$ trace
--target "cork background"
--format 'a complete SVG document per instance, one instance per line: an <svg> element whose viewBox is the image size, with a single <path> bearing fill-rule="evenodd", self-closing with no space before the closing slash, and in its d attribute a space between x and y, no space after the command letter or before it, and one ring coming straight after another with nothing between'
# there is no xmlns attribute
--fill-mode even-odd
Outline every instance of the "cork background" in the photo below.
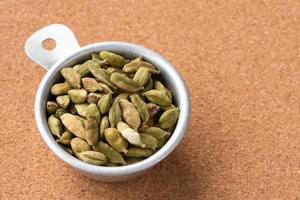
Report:
<svg viewBox="0 0 300 200"><path fill-rule="evenodd" d="M148 199L281 199L300 200L300 1L292 0L288 1L266 0L241 1L155 0L124 0L88 1L74 0L0 0L0 158L0 199L99 199L104 200L131 199L135 200ZM33 108L36 91L46 71L29 59L24 52L24 43L33 32L51 23L61 23L70 27L74 32L81 45L110 40L121 40L143 45L162 54L174 64L185 80L190 92L192 109L189 128L182 142L170 156L142 177L124 183L103 183L92 181L79 174L57 158L49 150L39 135L34 119Z"/></svg>

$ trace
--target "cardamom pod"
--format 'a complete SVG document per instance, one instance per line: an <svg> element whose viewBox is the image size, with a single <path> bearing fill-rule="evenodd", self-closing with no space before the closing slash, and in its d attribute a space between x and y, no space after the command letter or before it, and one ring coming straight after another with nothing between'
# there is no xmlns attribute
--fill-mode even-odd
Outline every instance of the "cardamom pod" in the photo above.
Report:
<svg viewBox="0 0 300 200"><path fill-rule="evenodd" d="M107 67L109 68L105 69L105 72L109 75L110 75L115 72L123 73L121 72L123 72L122 69L115 67Z"/></svg>
<svg viewBox="0 0 300 200"><path fill-rule="evenodd" d="M87 109L89 104L85 103L81 103L83 104L75 104L75 108L78 114L83 117L86 118L87 116Z"/></svg>
<svg viewBox="0 0 300 200"><path fill-rule="evenodd" d="M63 68L61 71L62 76L63 76L68 83L74 88L76 89L80 89L81 87L81 76L74 70L72 69L74 68Z"/></svg>
<svg viewBox="0 0 300 200"><path fill-rule="evenodd" d="M86 141L76 137L77 138L72 139L70 143L72 150L75 153L73 154L77 154L85 151L90 151L91 149L87 142Z"/></svg>
<svg viewBox="0 0 300 200"><path fill-rule="evenodd" d="M88 103L92 103L97 104L100 99L102 96L102 94L98 93L89 93L87 97L87 101Z"/></svg>
<svg viewBox="0 0 300 200"><path fill-rule="evenodd" d="M129 149L128 147L128 151L126 155L126 156L131 157L141 158L142 157L149 157L154 154L153 150L149 149L145 149L134 147L130 147Z"/></svg>
<svg viewBox="0 0 300 200"><path fill-rule="evenodd" d="M168 89L159 81L155 81L154 84L154 89L158 90L165 93L170 99L172 99L172 95L169 89Z"/></svg>
<svg viewBox="0 0 300 200"><path fill-rule="evenodd" d="M48 119L48 126L52 134L58 137L59 139L63 131L63 127L60 120L58 119L53 115L51 115Z"/></svg>
<svg viewBox="0 0 300 200"><path fill-rule="evenodd" d="M114 164L120 164L125 165L125 161L122 155L117 151L113 148L111 147L107 144L101 141L99 141L99 142L93 145L92 146L92 147L95 151L103 153L108 159L109 161L110 162Z"/></svg>
<svg viewBox="0 0 300 200"><path fill-rule="evenodd" d="M150 135L158 139L161 139L169 136L170 134L170 133L165 131L158 127L150 127L146 128L140 128L139 131L146 134Z"/></svg>
<svg viewBox="0 0 300 200"><path fill-rule="evenodd" d="M66 145L70 145L71 141L73 138L73 134L71 132L67 131L65 131L57 141L59 143Z"/></svg>
<svg viewBox="0 0 300 200"><path fill-rule="evenodd" d="M54 84L51 88L51 94L56 95L60 95L67 94L68 91L72 89L72 86L67 82L62 82L64 83L60 83Z"/></svg>
<svg viewBox="0 0 300 200"><path fill-rule="evenodd" d="M72 102L76 104L77 103L84 103L86 101L88 93L87 92L85 89L71 89L73 90L69 90L68 93L69 96Z"/></svg>
<svg viewBox="0 0 300 200"><path fill-rule="evenodd" d="M111 52L105 51L101 51L99 55L102 60L106 60L108 63L109 64L113 66L119 67L123 67L124 65L128 63L128 60L127 60L121 56L117 54Z"/></svg>
<svg viewBox="0 0 300 200"><path fill-rule="evenodd" d="M109 121L107 116L103 116L100 123L100 137L103 138L105 129L109 128Z"/></svg>
<svg viewBox="0 0 300 200"><path fill-rule="evenodd" d="M89 68L86 62L82 63L84 64L74 66L73 69L75 71L82 77L88 75L90 71L89 72Z"/></svg>
<svg viewBox="0 0 300 200"><path fill-rule="evenodd" d="M66 109L60 108L56 110L55 115L56 118L60 119L63 114L68 113L68 111Z"/></svg>
<svg viewBox="0 0 300 200"><path fill-rule="evenodd" d="M133 78L133 81L139 85L139 86L143 86L147 84L151 75L151 74L148 68L142 67L138 69Z"/></svg>
<svg viewBox="0 0 300 200"><path fill-rule="evenodd" d="M103 154L99 152L91 151L83 151L85 152L78 153L76 156L81 160L87 163L95 165L105 165L107 162L106 156Z"/></svg>
<svg viewBox="0 0 300 200"><path fill-rule="evenodd" d="M166 110L160 117L158 123L161 128L164 129L172 128L175 124L178 118L179 114L179 109L177 108L171 108L173 109Z"/></svg>
<svg viewBox="0 0 300 200"><path fill-rule="evenodd" d="M152 117L157 113L160 111L160 107L157 105L153 103L147 103L147 105L146 105L149 112L149 115Z"/></svg>
<svg viewBox="0 0 300 200"><path fill-rule="evenodd" d="M98 108L96 104L89 104L87 108L86 115L87 118L94 118L96 120L97 124L99 124L101 119L101 116Z"/></svg>
<svg viewBox="0 0 300 200"><path fill-rule="evenodd" d="M155 122L154 117L149 117L148 121L142 124L141 128L146 128L154 126Z"/></svg>
<svg viewBox="0 0 300 200"><path fill-rule="evenodd" d="M67 109L70 103L70 97L67 95L60 95L62 96L57 96L56 99L57 102L61 108L66 109Z"/></svg>
<svg viewBox="0 0 300 200"><path fill-rule="evenodd" d="M96 80L92 78L86 77L85 77L81 79L83 86L83 88L89 92L93 92L100 91L100 93L103 89L102 88Z"/></svg>
<svg viewBox="0 0 300 200"><path fill-rule="evenodd" d="M113 94L113 92L106 84L102 83L99 82L99 84L102 88L102 90L103 88L102 93L107 94Z"/></svg>
<svg viewBox="0 0 300 200"><path fill-rule="evenodd" d="M106 114L111 106L113 102L113 99L111 94L106 94L102 96L98 102L98 107L100 111L101 114Z"/></svg>
<svg viewBox="0 0 300 200"><path fill-rule="evenodd" d="M73 134L78 137L82 139L85 139L85 133L84 126L80 119L79 120L78 116L67 113L66 113L62 115L61 118L63 125Z"/></svg>
<svg viewBox="0 0 300 200"><path fill-rule="evenodd" d="M127 99L128 101L130 94L126 92L124 92L120 93L117 97L117 98L122 99Z"/></svg>
<svg viewBox="0 0 300 200"><path fill-rule="evenodd" d="M54 114L55 113L58 108L59 110L59 105L54 101L47 101L46 106L47 112L50 114Z"/></svg>
<svg viewBox="0 0 300 200"><path fill-rule="evenodd" d="M92 145L97 143L99 139L99 127L97 122L95 118L91 117L89 117L86 122L85 129L85 137L89 145Z"/></svg>
<svg viewBox="0 0 300 200"><path fill-rule="evenodd" d="M127 150L128 142L124 139L116 128L107 128L106 130L105 128L104 134L106 141L114 148L119 152L122 152L127 153Z"/></svg>
<svg viewBox="0 0 300 200"><path fill-rule="evenodd" d="M165 111L171 109L176 108L176 106L175 106L172 104L168 106L161 106L161 109Z"/></svg>
<svg viewBox="0 0 300 200"><path fill-rule="evenodd" d="M158 90L151 90L145 93L142 94L147 97L147 99L151 102L161 106L167 106L171 105L171 99L164 93Z"/></svg>
<svg viewBox="0 0 300 200"><path fill-rule="evenodd" d="M142 143L144 143L146 148L150 148L154 150L158 147L158 140L154 137L150 135L146 134L140 134L141 139Z"/></svg>
<svg viewBox="0 0 300 200"><path fill-rule="evenodd" d="M119 100L120 99L116 98L115 99L111 107L110 107L108 115L109 119L109 120L111 127L115 128L116 127L118 123L122 121L122 112L119 104Z"/></svg>
<svg viewBox="0 0 300 200"><path fill-rule="evenodd" d="M141 122L140 115L136 108L135 107L132 103L125 99L121 99L119 100L119 104L120 106L122 111L122 115L124 120L131 128L136 129L140 126Z"/></svg>
<svg viewBox="0 0 300 200"><path fill-rule="evenodd" d="M131 96L130 94L130 99L132 103L135 107L139 113L141 118L143 122L147 122L149 118L150 114L149 113L149 109L148 111L147 105L140 97L138 94L132 94Z"/></svg>
<svg viewBox="0 0 300 200"><path fill-rule="evenodd" d="M110 78L113 83L119 88L125 91L130 93L134 93L138 91L143 89L144 88L140 86L131 79L124 74L115 72L116 73L112 73Z"/></svg>
<svg viewBox="0 0 300 200"><path fill-rule="evenodd" d="M115 88L115 87L111 81L110 80L109 75L105 73L105 71L95 62L96 61L91 60L87 61L88 63L89 69L94 76L102 82L113 88Z"/></svg>
<svg viewBox="0 0 300 200"><path fill-rule="evenodd" d="M133 73L137 71L138 69L143 67L148 69L151 73L156 73L158 74L159 72L151 63L143 61L136 59L134 59L123 67L123 71L127 73Z"/></svg>
<svg viewBox="0 0 300 200"><path fill-rule="evenodd" d="M121 133L121 134L130 144L144 148L145 148L145 144L142 143L140 135L138 132L131 128L125 123L123 122L119 122L117 126L118 131Z"/></svg>

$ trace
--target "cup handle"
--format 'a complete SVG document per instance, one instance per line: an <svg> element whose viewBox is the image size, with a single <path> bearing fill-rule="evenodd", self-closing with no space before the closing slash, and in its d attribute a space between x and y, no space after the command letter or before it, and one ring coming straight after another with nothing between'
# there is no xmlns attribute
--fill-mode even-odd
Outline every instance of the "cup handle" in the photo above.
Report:
<svg viewBox="0 0 300 200"><path fill-rule="evenodd" d="M48 71L56 62L70 54L76 50L80 48L79 44L74 34L71 29L64 25L60 24L51 24L39 30L33 34L29 37L25 44L25 51L28 57L29 57L35 62L40 65ZM56 43L55 48L51 50L47 50L43 48L42 43L47 39L53 39Z"/></svg>

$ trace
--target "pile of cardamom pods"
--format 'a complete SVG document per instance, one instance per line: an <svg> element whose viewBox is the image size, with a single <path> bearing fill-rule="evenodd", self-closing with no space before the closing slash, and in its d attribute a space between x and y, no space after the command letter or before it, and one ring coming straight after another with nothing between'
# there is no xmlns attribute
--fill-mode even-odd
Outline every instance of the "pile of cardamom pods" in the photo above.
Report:
<svg viewBox="0 0 300 200"><path fill-rule="evenodd" d="M83 63L67 68L63 68L61 72L64 82L54 84L51 88L51 94L48 99L46 107L48 114L48 125L49 129L54 136L56 140L64 150L81 160L90 164L106 166L117 166L126 165L138 162L152 155L165 144L176 124L179 114L179 110L176 106L172 104L172 93L160 81L159 72L153 64L145 61L140 57L130 60L112 52L102 51L99 53L91 53L91 59Z"/></svg>

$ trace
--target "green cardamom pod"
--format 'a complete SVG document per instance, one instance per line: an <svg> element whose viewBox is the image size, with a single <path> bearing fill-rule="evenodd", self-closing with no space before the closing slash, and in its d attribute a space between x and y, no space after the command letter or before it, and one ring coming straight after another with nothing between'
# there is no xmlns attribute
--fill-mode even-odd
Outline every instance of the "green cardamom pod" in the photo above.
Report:
<svg viewBox="0 0 300 200"><path fill-rule="evenodd" d="M168 106L160 106L162 110L166 111L167 110L176 108L176 106L175 106L172 104Z"/></svg>
<svg viewBox="0 0 300 200"><path fill-rule="evenodd" d="M161 106L167 106L171 105L171 99L164 93L158 90L151 90L145 93L142 94L147 97L147 99L151 102Z"/></svg>
<svg viewBox="0 0 300 200"><path fill-rule="evenodd" d="M116 98L115 99L111 107L110 107L108 115L109 119L109 120L111 127L115 128L116 127L118 123L122 121L122 111L119 104L119 100L120 99Z"/></svg>
<svg viewBox="0 0 300 200"><path fill-rule="evenodd" d="M68 130L69 131L76 136L82 139L85 139L85 129L83 124L79 118L78 117L78 116L67 113L66 113L62 115L61 118L63 124Z"/></svg>
<svg viewBox="0 0 300 200"><path fill-rule="evenodd" d="M101 166L106 164L107 163L107 159L105 155L99 152L91 151L83 151L85 152L78 153L76 156L81 160L87 163L95 165L99 165Z"/></svg>
<svg viewBox="0 0 300 200"><path fill-rule="evenodd" d="M159 72L151 63L139 60L140 59L134 59L123 67L123 71L127 73L133 73L137 71L138 69L143 67L148 69L151 73L156 73L158 74Z"/></svg>
<svg viewBox="0 0 300 200"><path fill-rule="evenodd" d="M137 146L144 148L145 148L145 144L142 143L140 135L138 132L131 128L125 123L123 122L119 122L117 126L118 131L120 132L123 137L124 138L131 144Z"/></svg>
<svg viewBox="0 0 300 200"><path fill-rule="evenodd" d="M59 139L63 131L63 127L61 121L53 115L51 115L48 119L48 126L52 134L58 137Z"/></svg>
<svg viewBox="0 0 300 200"><path fill-rule="evenodd" d="M143 89L144 88L140 86L131 79L124 74L115 72L116 73L112 73L110 78L113 83L119 88L125 91L130 93L134 93L138 91Z"/></svg>
<svg viewBox="0 0 300 200"><path fill-rule="evenodd" d="M67 109L70 103L70 97L67 95L60 95L62 96L57 96L56 99L57 102L61 108L66 109Z"/></svg>
<svg viewBox="0 0 300 200"><path fill-rule="evenodd" d="M68 93L69 96L72 102L76 104L77 103L84 103L86 101L87 97L88 94L86 90L82 89L71 89L73 90L69 90Z"/></svg>
<svg viewBox="0 0 300 200"><path fill-rule="evenodd" d="M75 153L73 154L77 154L85 151L90 151L91 149L87 142L86 141L76 137L77 138L72 139L70 144L73 152Z"/></svg>
<svg viewBox="0 0 300 200"><path fill-rule="evenodd" d="M83 88L89 92L94 92L99 91L101 92L103 90L99 83L94 79L93 78L85 77L81 79L83 87Z"/></svg>
<svg viewBox="0 0 300 200"><path fill-rule="evenodd" d="M51 94L56 95L56 96L59 95L67 94L68 91L72 89L72 86L67 82L63 82L65 83L60 83L54 84L51 88Z"/></svg>
<svg viewBox="0 0 300 200"><path fill-rule="evenodd" d="M98 124L100 123L101 117L99 110L96 104L89 104L87 108L86 115L87 118L90 118L91 117L95 119Z"/></svg>
<svg viewBox="0 0 300 200"><path fill-rule="evenodd" d="M111 52L105 51L101 51L99 55L102 60L106 60L108 63L109 64L113 66L119 67L123 67L124 65L128 63L128 60L127 60L121 56L117 54Z"/></svg>
<svg viewBox="0 0 300 200"><path fill-rule="evenodd" d="M95 151L103 153L108 159L109 161L110 162L114 164L120 164L125 165L125 161L122 155L117 151L113 148L111 147L107 144L101 141L100 140L97 144L93 145L92 146L92 147Z"/></svg>
<svg viewBox="0 0 300 200"><path fill-rule="evenodd" d="M89 104L85 103L81 103L83 104L75 104L75 108L78 114L83 117L86 118L87 114L87 109Z"/></svg>
<svg viewBox="0 0 300 200"><path fill-rule="evenodd" d="M107 128L106 130L105 128L104 134L106 141L114 148L119 152L122 152L127 153L127 150L128 142L124 139L116 128Z"/></svg>
<svg viewBox="0 0 300 200"><path fill-rule="evenodd" d="M158 90L165 93L171 100L172 98L172 94L169 89L164 86L160 81L155 81L154 84L154 89Z"/></svg>
<svg viewBox="0 0 300 200"><path fill-rule="evenodd" d="M81 87L81 76L74 70L72 69L74 68L63 68L61 71L62 76L63 76L68 83L74 88L76 89L80 89Z"/></svg>
<svg viewBox="0 0 300 200"><path fill-rule="evenodd" d="M154 154L153 150L149 149L145 149L134 147L130 147L129 149L128 147L128 151L126 155L126 156L131 157L141 158L142 157L149 157Z"/></svg>
<svg viewBox="0 0 300 200"><path fill-rule="evenodd" d="M90 71L89 72L89 68L86 62L84 63L83 64L74 66L73 69L75 71L82 77L88 75Z"/></svg>
<svg viewBox="0 0 300 200"><path fill-rule="evenodd" d="M56 118L60 119L63 114L68 113L68 111L66 109L60 108L56 110L55 115Z"/></svg>
<svg viewBox="0 0 300 200"><path fill-rule="evenodd" d="M113 94L113 92L106 84L102 83L99 82L99 84L102 88L102 90L103 88L102 93L107 94Z"/></svg>
<svg viewBox="0 0 300 200"><path fill-rule="evenodd" d="M59 143L66 145L70 145L71 141L73 138L73 134L71 132L67 131L66 132L65 131L57 141Z"/></svg>
<svg viewBox="0 0 300 200"><path fill-rule="evenodd" d="M143 86L147 84L151 75L151 74L148 68L142 67L138 69L133 78L133 81L139 85L139 86Z"/></svg>
<svg viewBox="0 0 300 200"><path fill-rule="evenodd" d="M149 118L150 114L149 116L149 111L147 107L147 104L142 100L138 94L132 94L131 96L130 94L130 99L132 103L135 107L139 113L141 118L143 122L147 122Z"/></svg>
<svg viewBox="0 0 300 200"><path fill-rule="evenodd" d="M178 108L175 108L167 110L160 116L158 123L161 128L164 129L172 128L175 124L178 118L179 114L179 110Z"/></svg>
<svg viewBox="0 0 300 200"><path fill-rule="evenodd" d="M125 99L121 99L119 100L119 104L120 106L122 111L122 115L124 120L131 128L136 129L140 126L141 122L140 115L136 108L135 107L132 103Z"/></svg>
<svg viewBox="0 0 300 200"><path fill-rule="evenodd" d="M157 113L160 111L160 107L157 105L153 103L147 103L147 105L146 105L149 112L149 115L152 117Z"/></svg>
<svg viewBox="0 0 300 200"><path fill-rule="evenodd" d="M94 76L102 82L113 88L115 87L111 81L110 80L109 75L105 73L105 72L95 61L91 60L87 61L88 63L89 69Z"/></svg>
<svg viewBox="0 0 300 200"><path fill-rule="evenodd" d="M150 135L158 139L161 139L169 136L170 134L170 133L165 131L158 127L150 127L146 128L140 128L139 131L146 134Z"/></svg>
<svg viewBox="0 0 300 200"><path fill-rule="evenodd" d="M103 138L105 129L109 128L109 121L107 116L103 116L100 123L100 137Z"/></svg>
<svg viewBox="0 0 300 200"><path fill-rule="evenodd" d="M146 148L150 148L154 150L158 147L158 140L154 137L150 135L146 134L140 134L142 143L144 143Z"/></svg>
<svg viewBox="0 0 300 200"><path fill-rule="evenodd" d="M100 111L101 114L106 114L111 106L113 102L113 99L111 94L106 94L102 96L98 102L98 107Z"/></svg>
<svg viewBox="0 0 300 200"><path fill-rule="evenodd" d="M92 103L97 104L100 99L102 96L102 94L96 93L89 93L87 97L87 101L88 103Z"/></svg>
<svg viewBox="0 0 300 200"><path fill-rule="evenodd" d="M124 92L120 93L117 97L117 98L122 99L127 99L128 101L130 94L126 92Z"/></svg>
<svg viewBox="0 0 300 200"><path fill-rule="evenodd" d="M47 112L50 114L54 114L55 113L58 108L59 110L59 105L54 101L47 101L46 106Z"/></svg>
<svg viewBox="0 0 300 200"><path fill-rule="evenodd" d="M122 69L115 67L107 67L109 68L105 69L105 72L109 75L110 75L115 72L123 73L121 72L123 72Z"/></svg>
<svg viewBox="0 0 300 200"><path fill-rule="evenodd" d="M97 122L95 118L91 117L88 117L87 122L86 120L85 131L85 137L89 145L92 145L97 143L99 139L99 127Z"/></svg>

